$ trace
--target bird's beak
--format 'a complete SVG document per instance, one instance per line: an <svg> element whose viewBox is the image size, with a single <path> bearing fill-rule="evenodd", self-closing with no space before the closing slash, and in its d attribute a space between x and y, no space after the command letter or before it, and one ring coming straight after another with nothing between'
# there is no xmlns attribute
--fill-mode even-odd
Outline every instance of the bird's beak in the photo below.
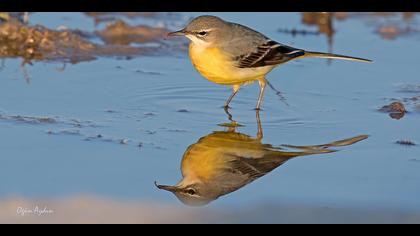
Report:
<svg viewBox="0 0 420 236"><path fill-rule="evenodd" d="M155 180L155 186L159 189L161 189L172 192L172 193L179 192L181 189L175 186L160 185L159 186Z"/></svg>
<svg viewBox="0 0 420 236"><path fill-rule="evenodd" d="M178 31L168 33L167 35L168 37L175 36L184 36L186 35L186 31L187 30L183 29Z"/></svg>

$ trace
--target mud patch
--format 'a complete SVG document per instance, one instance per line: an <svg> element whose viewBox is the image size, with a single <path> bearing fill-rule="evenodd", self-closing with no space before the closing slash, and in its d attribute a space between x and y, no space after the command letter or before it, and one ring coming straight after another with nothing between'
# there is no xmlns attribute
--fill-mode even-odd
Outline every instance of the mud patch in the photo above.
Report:
<svg viewBox="0 0 420 236"><path fill-rule="evenodd" d="M53 118L47 117L33 117L29 116L13 115L9 116L0 114L0 120L9 121L20 123L35 124L54 124L58 122Z"/></svg>
<svg viewBox="0 0 420 236"><path fill-rule="evenodd" d="M417 146L415 145L417 144L412 141L407 139L405 140L399 140L394 143L405 146Z"/></svg>
<svg viewBox="0 0 420 236"><path fill-rule="evenodd" d="M119 19L117 22L110 24L104 29L100 31L90 32L83 32L79 30L71 30L67 29L59 30L52 30L39 25L33 26L29 26L16 21L10 21L0 24L0 58L24 58L24 64L34 61L45 61L66 62L74 64L79 62L95 60L97 57L106 56L122 57L126 59L131 59L136 56L145 55L156 55L169 48L169 42L162 43L167 30L163 28L156 28L145 26L131 26ZM91 42L97 36L107 44L104 45ZM133 43L142 44L141 46L129 46ZM145 45L145 43L155 43L152 45ZM170 42L176 44L177 40ZM171 48L175 49L180 47L176 46Z"/></svg>
<svg viewBox="0 0 420 236"><path fill-rule="evenodd" d="M147 71L146 71L138 69L134 71L137 73L152 75L161 75L163 74L159 72Z"/></svg>
<svg viewBox="0 0 420 236"><path fill-rule="evenodd" d="M89 42L74 34L69 31L60 31L50 30L42 26L37 26L31 27L12 20L11 22L0 24L0 57L7 58L12 58L21 57L27 62L34 60L52 60L76 63L82 61L88 61L94 59L93 54L98 49L97 45Z"/></svg>
<svg viewBox="0 0 420 236"><path fill-rule="evenodd" d="M117 21L113 23L109 23L104 30L94 32L97 36L101 38L106 44L129 45L133 43L142 43L155 42L159 39L163 39L169 31L165 29L161 28L155 28L147 26L132 26L128 24L121 20L117 20Z"/></svg>
<svg viewBox="0 0 420 236"><path fill-rule="evenodd" d="M0 121L11 122L18 124L44 125L65 125L78 128L87 127L91 127L95 128L97 127L101 127L101 126L91 121L85 121L73 118L63 118L56 116L52 117L46 116L39 116L17 115L11 115L3 113L0 113Z"/></svg>
<svg viewBox="0 0 420 236"><path fill-rule="evenodd" d="M152 112L147 112L142 115L149 117L158 115L156 113Z"/></svg>
<svg viewBox="0 0 420 236"><path fill-rule="evenodd" d="M310 30L303 28L302 29L292 28L279 29L278 32L281 33L291 34L293 37L298 36L310 36L312 35L317 36L324 35L326 36L329 52L332 52L334 42L333 37L336 32L334 25L336 21L343 21L351 19L359 20L365 22L369 27L373 28L372 32L378 35L383 39L388 40L393 40L399 37L411 36L416 35L418 36L420 32L420 28L415 19L417 13L413 12L404 12L400 13L394 12L387 13L383 12L377 13L359 13L337 12L303 12L301 15L301 22L305 25L312 27L313 26L317 27L317 30Z"/></svg>
<svg viewBox="0 0 420 236"><path fill-rule="evenodd" d="M404 85L399 85L397 91L398 92L406 94L406 96L405 96L400 99L391 99L391 100L403 102L407 108L406 109L406 110L415 112L416 113L420 112L420 85L406 84L402 84Z"/></svg>
<svg viewBox="0 0 420 236"><path fill-rule="evenodd" d="M91 135L93 134L87 134L78 129L63 129L59 130L48 130L46 133L49 135L54 135L73 136L77 136L81 137L81 140L86 141L97 141L113 143L126 145L132 143L132 140L131 140L127 138L120 138L114 137L107 135L101 134L97 134ZM141 142L136 142L139 143L143 143Z"/></svg>
<svg viewBox="0 0 420 236"><path fill-rule="evenodd" d="M186 109L180 109L178 110L177 111L177 112L182 113L189 113L190 111Z"/></svg>
<svg viewBox="0 0 420 236"><path fill-rule="evenodd" d="M388 105L386 105L379 109L379 111L389 113L389 116L394 119L401 119L407 112L404 106L401 102L397 101L395 102L393 102Z"/></svg>
<svg viewBox="0 0 420 236"><path fill-rule="evenodd" d="M340 20L344 20L349 18L358 19L363 21L371 27L373 27L373 32L380 36L382 39L389 40L393 40L402 37L410 36L415 35L419 36L420 29L417 23L416 25L416 17L417 13L413 12L403 12L399 13L395 12L376 12L374 13L343 13Z"/></svg>
<svg viewBox="0 0 420 236"><path fill-rule="evenodd" d="M52 135L72 135L79 136L81 135L80 130L65 130L55 131L49 130L48 129L47 134Z"/></svg>
<svg viewBox="0 0 420 236"><path fill-rule="evenodd" d="M134 140L124 137L115 137L110 135L106 135L95 131L84 129L87 128L99 128L104 127L92 121L89 121L72 118L62 118L57 116L51 117L44 116L40 117L34 116L14 115L0 114L0 121L11 122L15 124L43 125L52 125L45 133L52 136L75 136L79 137L84 141L98 141L107 142L125 145L132 145L140 147L144 146L143 142ZM145 134L155 134L156 131L145 130Z"/></svg>

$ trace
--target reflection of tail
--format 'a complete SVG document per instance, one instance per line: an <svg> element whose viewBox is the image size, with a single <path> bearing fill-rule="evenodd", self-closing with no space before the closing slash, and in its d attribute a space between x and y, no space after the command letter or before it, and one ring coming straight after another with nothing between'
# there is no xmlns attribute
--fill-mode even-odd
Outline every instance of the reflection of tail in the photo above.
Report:
<svg viewBox="0 0 420 236"><path fill-rule="evenodd" d="M323 58L340 59L344 60L348 60L364 62L372 62L371 60L360 58L348 56L335 54L330 53L314 52L309 51L305 51L304 55L300 56L303 57L308 57Z"/></svg>
<svg viewBox="0 0 420 236"><path fill-rule="evenodd" d="M332 150L327 148L333 147L348 146L368 138L370 136L366 135L360 135L351 138L335 141L327 144L308 146L304 146L284 145L280 145L283 147L298 149L303 150L309 150L313 151L320 150Z"/></svg>

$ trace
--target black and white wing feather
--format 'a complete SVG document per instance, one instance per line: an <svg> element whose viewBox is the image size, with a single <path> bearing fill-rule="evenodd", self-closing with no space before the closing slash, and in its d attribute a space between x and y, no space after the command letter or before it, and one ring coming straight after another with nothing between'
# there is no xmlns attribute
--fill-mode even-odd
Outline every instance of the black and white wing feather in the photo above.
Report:
<svg viewBox="0 0 420 236"><path fill-rule="evenodd" d="M250 53L242 55L236 58L238 62L237 66L240 68L251 68L260 67L279 64L284 63L297 57L305 55L305 50L295 48L281 44L275 41L269 40L262 44L257 47L257 49Z"/></svg>

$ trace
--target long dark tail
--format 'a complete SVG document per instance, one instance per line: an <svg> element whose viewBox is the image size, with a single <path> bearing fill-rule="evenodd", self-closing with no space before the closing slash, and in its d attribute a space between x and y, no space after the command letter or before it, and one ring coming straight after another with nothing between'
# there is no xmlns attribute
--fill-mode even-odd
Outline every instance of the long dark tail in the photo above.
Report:
<svg viewBox="0 0 420 236"><path fill-rule="evenodd" d="M348 56L336 54L327 53L317 52L305 51L305 53L301 56L300 56L301 58L310 57L321 58L325 58L338 59L355 61L366 62L372 62L372 60Z"/></svg>

